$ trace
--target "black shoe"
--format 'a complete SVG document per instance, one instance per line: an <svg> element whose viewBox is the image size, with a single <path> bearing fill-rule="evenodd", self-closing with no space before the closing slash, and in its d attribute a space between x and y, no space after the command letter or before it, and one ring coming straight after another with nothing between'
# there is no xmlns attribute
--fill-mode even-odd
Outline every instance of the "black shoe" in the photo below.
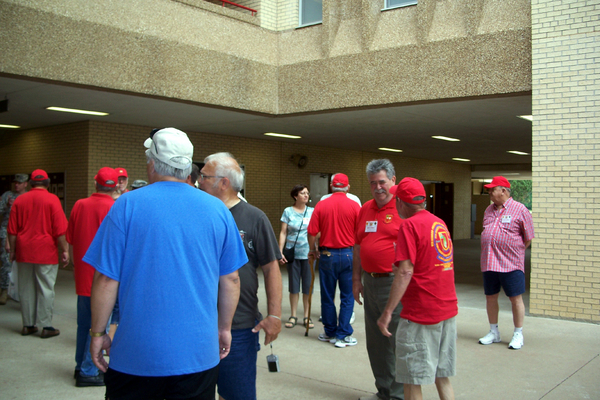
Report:
<svg viewBox="0 0 600 400"><path fill-rule="evenodd" d="M100 372L97 376L85 376L80 373L78 375L76 379L76 387L82 387L101 386L105 386L104 380L104 376L105 375Z"/></svg>
<svg viewBox="0 0 600 400"><path fill-rule="evenodd" d="M52 327L44 327L40 336L43 339L51 338L52 337L57 336L61 333L60 332L59 330Z"/></svg>
<svg viewBox="0 0 600 400"><path fill-rule="evenodd" d="M81 370L76 369L74 371L73 379L77 379L78 375L79 377L80 371Z"/></svg>

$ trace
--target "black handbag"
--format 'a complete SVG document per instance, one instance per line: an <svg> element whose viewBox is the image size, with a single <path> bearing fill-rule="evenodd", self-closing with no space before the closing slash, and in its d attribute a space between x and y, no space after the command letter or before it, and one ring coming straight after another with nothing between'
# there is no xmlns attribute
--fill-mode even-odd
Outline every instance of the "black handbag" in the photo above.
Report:
<svg viewBox="0 0 600 400"><path fill-rule="evenodd" d="M301 225L298 232L296 239L293 246L290 248L286 248L284 247L283 251L283 255L287 261L288 264L291 264L295 259L295 246L297 242L301 229L303 225L304 218L308 209L308 206L306 206Z"/></svg>

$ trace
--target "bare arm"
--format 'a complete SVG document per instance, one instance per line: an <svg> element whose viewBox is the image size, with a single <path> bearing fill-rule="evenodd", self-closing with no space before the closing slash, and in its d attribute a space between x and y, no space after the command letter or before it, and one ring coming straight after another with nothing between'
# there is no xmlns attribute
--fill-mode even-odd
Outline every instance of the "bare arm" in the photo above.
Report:
<svg viewBox="0 0 600 400"><path fill-rule="evenodd" d="M240 282L237 270L230 274L219 277L218 308L218 327L219 335L220 359L224 358L229 354L231 345L231 332L232 320L239 300L240 292Z"/></svg>
<svg viewBox="0 0 600 400"><path fill-rule="evenodd" d="M61 260L61 267L64 268L69 264L70 257L69 254L69 245L66 239L65 235L62 235L57 238L58 248L59 246L59 252L61 257L60 262Z"/></svg>
<svg viewBox="0 0 600 400"><path fill-rule="evenodd" d="M112 279L96 271L94 277L91 294L91 306L92 316L91 331L96 333L105 332L108 322L116 301L118 292L119 282ZM109 349L111 345L111 339L105 334L99 337L91 337L90 350L93 362L103 372L107 371L108 365L103 357L102 350Z"/></svg>
<svg viewBox="0 0 600 400"><path fill-rule="evenodd" d="M352 281L353 295L356 302L360 305L362 305L360 298L364 296L363 290L364 290L361 278L362 278L362 267L360 257L360 245L355 244L353 250L353 272Z"/></svg>
<svg viewBox="0 0 600 400"><path fill-rule="evenodd" d="M281 315L282 293L282 281L280 269L277 260L274 260L265 265L261 266L264 276L268 307L268 316L263 319L253 330L254 333L258 332L260 329L264 329L265 333L265 340L264 344L266 345L275 340L281 330Z"/></svg>
<svg viewBox="0 0 600 400"><path fill-rule="evenodd" d="M414 266L410 260L405 260L400 262L397 272L394 279L386 307L377 322L379 328L383 335L389 337L393 335L387 330L394 310L397 306L404 294L412 277L414 270Z"/></svg>
<svg viewBox="0 0 600 400"><path fill-rule="evenodd" d="M5 248L9 254L9 259L11 263L16 260L15 259L16 239L15 235L8 234L6 243Z"/></svg>
<svg viewBox="0 0 600 400"><path fill-rule="evenodd" d="M524 243L525 247L526 250L530 245L531 243L531 240L530 240L528 241L527 241Z"/></svg>
<svg viewBox="0 0 600 400"><path fill-rule="evenodd" d="M281 229L279 237L279 246L282 257L279 261L282 265L283 264L288 262L283 254L283 250L286 244L288 228L288 224L284 222L282 222L281 227Z"/></svg>
<svg viewBox="0 0 600 400"><path fill-rule="evenodd" d="M306 236L308 237L309 249L309 257L312 257L316 259L320 258L320 256L319 252L317 248L318 244L316 244L316 241L317 237L309 234Z"/></svg>

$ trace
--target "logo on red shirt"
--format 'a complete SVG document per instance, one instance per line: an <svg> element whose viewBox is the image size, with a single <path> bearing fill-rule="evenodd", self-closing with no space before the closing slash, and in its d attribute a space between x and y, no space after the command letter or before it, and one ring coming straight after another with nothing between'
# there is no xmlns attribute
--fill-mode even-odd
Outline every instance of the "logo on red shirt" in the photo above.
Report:
<svg viewBox="0 0 600 400"><path fill-rule="evenodd" d="M444 224L436 222L432 226L432 236L431 241L434 246L437 253L437 259L441 261L444 266L444 270L448 270L453 268L453 245L448 232Z"/></svg>
<svg viewBox="0 0 600 400"><path fill-rule="evenodd" d="M384 223L388 224L392 222L393 215L391 214L387 214L385 217Z"/></svg>

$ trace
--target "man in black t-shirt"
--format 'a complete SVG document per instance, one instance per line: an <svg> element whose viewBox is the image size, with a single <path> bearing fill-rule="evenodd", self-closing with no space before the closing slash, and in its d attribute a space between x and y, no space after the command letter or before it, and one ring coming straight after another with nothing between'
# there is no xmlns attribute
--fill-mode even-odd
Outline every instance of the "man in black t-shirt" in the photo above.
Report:
<svg viewBox="0 0 600 400"><path fill-rule="evenodd" d="M258 341L258 333L262 328L265 332L265 345L275 340L281 329L282 280L278 261L281 257L277 240L269 220L261 210L241 200L238 196L243 184L244 173L230 153L217 153L207 157L200 173L199 185L201 189L222 200L231 212L238 227L249 261L246 265L238 270L241 284L240 299L233 319L232 330L232 344L230 354L221 361L219 368L218 391L220 397L229 400L237 399L256 400L256 367L257 353L260 348ZM258 309L258 266L263 270L267 300L268 314L264 319Z"/></svg>

